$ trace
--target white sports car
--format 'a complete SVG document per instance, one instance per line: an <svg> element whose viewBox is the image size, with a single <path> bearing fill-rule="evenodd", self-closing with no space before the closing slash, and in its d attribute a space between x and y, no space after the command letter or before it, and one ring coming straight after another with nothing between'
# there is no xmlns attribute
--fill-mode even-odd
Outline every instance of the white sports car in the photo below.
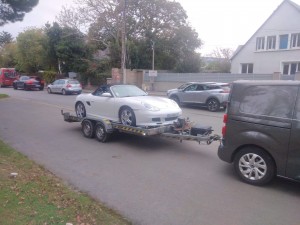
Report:
<svg viewBox="0 0 300 225"><path fill-rule="evenodd" d="M167 125L172 124L178 117L182 115L182 111L175 101L162 97L150 96L145 92L139 88L133 85L126 85L120 84L118 85L105 85L101 86L92 93L88 94L81 94L76 97L75 110L78 117L82 118L86 117L90 119L94 119L105 118L115 122L120 122L125 125L142 127L151 126Z"/></svg>

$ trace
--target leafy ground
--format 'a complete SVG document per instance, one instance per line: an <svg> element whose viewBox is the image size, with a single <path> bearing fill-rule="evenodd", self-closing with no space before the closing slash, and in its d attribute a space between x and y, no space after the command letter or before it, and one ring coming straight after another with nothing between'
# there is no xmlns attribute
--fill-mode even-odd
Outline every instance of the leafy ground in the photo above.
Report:
<svg viewBox="0 0 300 225"><path fill-rule="evenodd" d="M116 225L131 224L127 220L113 211L95 201L85 194L72 189L64 184L61 180L48 171L27 158L4 143L0 140L0 225L22 225L26 224L35 225L46 225L53 224L57 225L70 223L74 225L102 225L107 225L111 224ZM15 177L10 173L18 173Z"/></svg>

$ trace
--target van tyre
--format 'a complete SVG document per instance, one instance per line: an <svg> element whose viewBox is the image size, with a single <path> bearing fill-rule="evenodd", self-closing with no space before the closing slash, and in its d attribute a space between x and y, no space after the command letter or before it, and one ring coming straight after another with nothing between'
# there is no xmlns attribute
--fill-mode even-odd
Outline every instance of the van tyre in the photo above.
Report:
<svg viewBox="0 0 300 225"><path fill-rule="evenodd" d="M94 123L90 120L87 119L83 120L81 124L82 128L82 132L84 136L85 137L89 138L93 138L94 136Z"/></svg>
<svg viewBox="0 0 300 225"><path fill-rule="evenodd" d="M274 161L268 153L261 149L257 147L245 147L237 153L234 159L234 167L236 172L241 179L245 182L249 184L256 185L264 185L270 182L274 177L276 173L276 167Z"/></svg>
<svg viewBox="0 0 300 225"><path fill-rule="evenodd" d="M207 107L209 111L214 112L219 111L220 107L220 104L218 100L214 98L212 98L208 100L207 103Z"/></svg>
<svg viewBox="0 0 300 225"><path fill-rule="evenodd" d="M98 122L95 126L95 135L96 139L100 142L104 142L103 143L107 142L111 134L107 132L105 127L102 123Z"/></svg>

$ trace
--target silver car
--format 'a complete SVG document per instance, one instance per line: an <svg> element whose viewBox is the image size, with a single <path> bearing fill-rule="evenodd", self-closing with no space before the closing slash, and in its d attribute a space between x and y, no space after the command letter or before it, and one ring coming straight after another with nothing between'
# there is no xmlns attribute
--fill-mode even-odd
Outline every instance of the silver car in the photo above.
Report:
<svg viewBox="0 0 300 225"><path fill-rule="evenodd" d="M76 93L77 94L81 94L82 90L82 87L80 83L75 79L58 79L60 80L56 80L52 83L47 86L47 90L49 94L54 93L59 93L63 94L63 95Z"/></svg>
<svg viewBox="0 0 300 225"><path fill-rule="evenodd" d="M221 107L225 108L227 103L228 98L230 89L229 83L206 82L190 82L185 84L184 84L177 88L173 89L167 91L167 96L177 102L179 105L184 104L199 104L203 105L207 107L209 111L218 111Z"/></svg>

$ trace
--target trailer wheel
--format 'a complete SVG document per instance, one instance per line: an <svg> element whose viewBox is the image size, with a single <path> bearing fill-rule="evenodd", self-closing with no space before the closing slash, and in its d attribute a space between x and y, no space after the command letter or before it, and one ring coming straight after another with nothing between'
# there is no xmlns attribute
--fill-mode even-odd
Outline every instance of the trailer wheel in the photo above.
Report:
<svg viewBox="0 0 300 225"><path fill-rule="evenodd" d="M103 143L107 142L111 134L107 132L105 127L102 123L98 122L95 127L95 135L96 139L100 142L104 142Z"/></svg>
<svg viewBox="0 0 300 225"><path fill-rule="evenodd" d="M94 125L92 121L87 119L83 120L81 124L82 128L82 132L85 137L89 138L93 138L94 136Z"/></svg>

